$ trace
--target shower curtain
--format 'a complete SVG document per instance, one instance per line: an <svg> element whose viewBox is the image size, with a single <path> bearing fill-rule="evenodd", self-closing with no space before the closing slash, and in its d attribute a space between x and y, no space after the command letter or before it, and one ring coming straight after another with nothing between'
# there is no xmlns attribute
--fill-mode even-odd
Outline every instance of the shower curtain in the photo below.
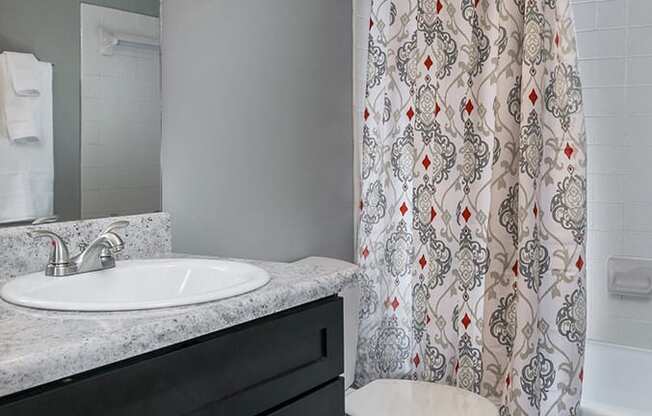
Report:
<svg viewBox="0 0 652 416"><path fill-rule="evenodd" d="M577 415L579 407L586 323L585 254L586 212L586 150L580 78L577 71L574 25L569 0L373 0L369 25L366 94L361 149L361 193L358 261L362 268L361 336L356 382L361 385L377 378L401 378L450 384L483 395L500 406L500 415Z"/></svg>

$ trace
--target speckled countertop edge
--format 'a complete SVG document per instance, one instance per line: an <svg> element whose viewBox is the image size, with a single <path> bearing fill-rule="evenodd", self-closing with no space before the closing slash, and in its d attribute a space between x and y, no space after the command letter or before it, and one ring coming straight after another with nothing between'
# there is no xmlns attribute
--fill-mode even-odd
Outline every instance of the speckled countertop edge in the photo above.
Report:
<svg viewBox="0 0 652 416"><path fill-rule="evenodd" d="M271 281L259 290L235 297L197 305L142 311L103 313L87 313L40 311L15 306L0 300L0 397L106 365L266 316L339 293L344 286L355 283L357 266L346 263L307 264L295 263L278 263L241 260L261 267L270 273Z"/></svg>

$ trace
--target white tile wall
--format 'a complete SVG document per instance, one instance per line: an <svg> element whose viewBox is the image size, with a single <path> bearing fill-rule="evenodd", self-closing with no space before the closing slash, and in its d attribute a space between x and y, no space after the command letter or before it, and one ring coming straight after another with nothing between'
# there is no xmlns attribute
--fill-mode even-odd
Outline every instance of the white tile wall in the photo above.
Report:
<svg viewBox="0 0 652 416"><path fill-rule="evenodd" d="M649 0L629 0L628 7L629 24L633 26L644 25L648 25L652 23L652 2Z"/></svg>
<svg viewBox="0 0 652 416"><path fill-rule="evenodd" d="M101 55L99 43L99 27L103 26L114 32L121 32L153 38L159 38L159 19L152 17L82 3L82 216L86 218L113 215L122 215L156 211L161 210L160 153L161 122L160 99L160 56L158 51L138 48L118 47L111 56Z"/></svg>
<svg viewBox="0 0 652 416"><path fill-rule="evenodd" d="M622 86L625 81L626 73L626 58L616 58L614 59L590 60L585 60L580 62L579 66L582 76L582 82L585 87Z"/></svg>
<svg viewBox="0 0 652 416"><path fill-rule="evenodd" d="M625 5L626 1L620 0L608 0L595 3L596 7L596 18L595 20L597 28L621 27L626 24L626 9Z"/></svg>
<svg viewBox="0 0 652 416"><path fill-rule="evenodd" d="M652 326L652 301L623 298L609 295L606 289L606 260L613 255L652 257L652 0L572 0L576 21L581 76L583 80L587 128L589 161L588 172L589 204L587 261L589 304L589 334L591 338L648 348L652 348L652 337L643 332Z"/></svg>
<svg viewBox="0 0 652 416"><path fill-rule="evenodd" d="M577 36L577 40L580 56L586 59L601 59L607 57L618 57L623 56L623 52L627 43L626 30L622 28L602 28L598 29L589 29L582 31L578 31Z"/></svg>

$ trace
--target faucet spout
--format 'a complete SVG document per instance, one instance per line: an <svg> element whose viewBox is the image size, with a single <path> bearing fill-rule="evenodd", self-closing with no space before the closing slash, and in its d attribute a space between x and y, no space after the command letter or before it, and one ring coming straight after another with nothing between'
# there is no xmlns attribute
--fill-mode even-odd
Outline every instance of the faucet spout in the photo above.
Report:
<svg viewBox="0 0 652 416"><path fill-rule="evenodd" d="M71 263L75 264L78 273L82 273L92 271L111 268L115 266L115 260L113 256L116 251L114 251L114 243L110 237L106 235L102 235L97 238L83 251L71 259Z"/></svg>

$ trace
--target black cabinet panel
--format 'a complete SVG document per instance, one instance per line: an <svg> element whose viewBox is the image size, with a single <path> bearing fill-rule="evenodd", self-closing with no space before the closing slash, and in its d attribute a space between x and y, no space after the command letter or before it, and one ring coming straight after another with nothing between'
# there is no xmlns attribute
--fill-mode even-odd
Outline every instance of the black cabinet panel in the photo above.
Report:
<svg viewBox="0 0 652 416"><path fill-rule="evenodd" d="M72 415L203 415L253 416L261 414L283 403L287 403L338 378L343 371L343 320L341 299L333 297L170 347L15 395L0 399L0 414L4 416L49 414L49 416ZM343 397L343 386L339 394Z"/></svg>
<svg viewBox="0 0 652 416"><path fill-rule="evenodd" d="M344 396L342 392L344 391L344 380L340 378L314 392L307 395L295 401L290 404L270 413L265 413L265 416L343 416L345 411Z"/></svg>

